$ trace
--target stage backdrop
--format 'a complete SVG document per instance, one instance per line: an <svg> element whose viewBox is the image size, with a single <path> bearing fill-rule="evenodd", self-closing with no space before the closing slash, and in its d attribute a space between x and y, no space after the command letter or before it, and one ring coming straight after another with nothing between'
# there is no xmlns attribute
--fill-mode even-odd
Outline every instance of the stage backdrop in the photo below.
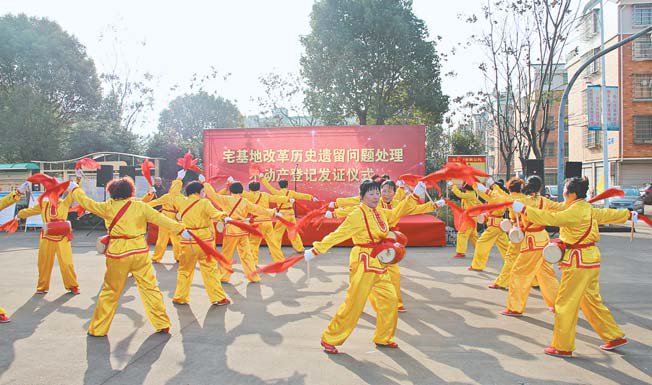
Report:
<svg viewBox="0 0 652 385"><path fill-rule="evenodd" d="M220 174L229 175L246 184L252 179L249 174L249 165L256 165L265 170L266 176L276 188L278 179L290 180L290 188L302 192L310 193L325 201L332 201L338 197L357 195L360 181L376 174L389 174L393 180L403 173L410 173L423 175L425 171L425 126L319 126L311 127L204 129L204 170L207 178Z"/></svg>

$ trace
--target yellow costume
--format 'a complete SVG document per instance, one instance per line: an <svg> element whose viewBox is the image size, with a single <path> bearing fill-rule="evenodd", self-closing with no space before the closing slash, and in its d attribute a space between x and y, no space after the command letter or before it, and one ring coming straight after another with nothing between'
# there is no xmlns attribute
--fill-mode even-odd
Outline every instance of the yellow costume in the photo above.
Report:
<svg viewBox="0 0 652 385"><path fill-rule="evenodd" d="M270 219L274 216L274 210L264 208L255 204L244 198L241 194L225 195L218 194L209 183L204 183L204 187L208 198L220 207L228 217L236 220L243 221L249 214ZM224 233L222 249L222 253L231 263L236 247L246 277L252 282L260 282L259 274L251 275L256 270L250 246L249 233L233 225L226 224ZM229 282L231 273L223 270L221 278L222 282Z"/></svg>
<svg viewBox="0 0 652 385"><path fill-rule="evenodd" d="M63 236L45 235L41 232L38 257L38 267L39 275L37 287L37 292L47 292L49 288L55 253L57 257L65 289L72 290L78 288L78 282L76 276L72 259L71 239L72 235L68 236ZM56 209L47 199L43 199L42 202L31 207L18 211L17 218L25 218L40 214L43 222L67 221L68 211L74 199L71 192L65 198L59 200Z"/></svg>
<svg viewBox="0 0 652 385"><path fill-rule="evenodd" d="M474 225L469 227L466 231L458 231L456 241L456 254L460 257L466 254L469 239L475 248L478 239L477 226L474 219ZM475 191L461 191L458 187L454 185L451 190L461 201L461 206L463 210L479 204Z"/></svg>
<svg viewBox="0 0 652 385"><path fill-rule="evenodd" d="M141 296L147 317L156 330L169 328L170 324L164 303L148 253L149 249L145 239L146 227L148 222L178 233L184 229L183 225L164 216L143 202L133 199L130 205L111 230L109 243L106 255L106 271L103 284L88 332L91 335L102 336L107 334L116 311L119 299L129 273L133 275ZM81 188L74 189L72 194L82 207L105 220L105 224L108 229L112 221L128 200L116 200L110 199L104 202L96 202L88 198Z"/></svg>
<svg viewBox="0 0 652 385"><path fill-rule="evenodd" d="M193 238L189 239L181 239L181 251L178 272L177 284L173 300L175 303L184 304L189 302L189 292L192 284L195 268L198 262L206 291L211 302L215 303L227 298L220 282L220 274L217 261L213 259L209 262L206 255ZM217 210L208 199L202 199L197 193L187 197L179 196L174 199L174 204L178 209L181 216L183 225L201 239L214 246L215 242L213 222L222 220L226 215L222 212Z"/></svg>
<svg viewBox="0 0 652 385"><path fill-rule="evenodd" d="M255 266L258 266L259 260L259 251L261 242L264 237L274 262L278 262L285 259L281 248L281 240L274 234L274 227L271 219L255 219L254 221L258 226L258 230L263 234L263 238L251 234L249 235L250 247L253 257ZM290 198L283 196L276 196L265 192L255 191L242 192L242 196L251 202L264 208L269 208L269 202L274 203L278 205L287 204Z"/></svg>
<svg viewBox="0 0 652 385"><path fill-rule="evenodd" d="M147 202L152 207L158 206L162 205L161 213L172 220L176 220L177 209L174 205L174 201L180 197L182 197L181 191L182 185L182 181L178 179L172 181L169 192L157 199ZM179 235L169 231L164 228L159 228L157 240L154 252L152 256L152 261L157 262L161 261L167 248L168 242L172 243L174 259L179 262L181 251Z"/></svg>
<svg viewBox="0 0 652 385"><path fill-rule="evenodd" d="M504 209L496 210L490 212L486 222L487 228L479 238L476 243L472 262L471 269L476 270L483 270L486 266L491 248L495 243L502 257L504 258L509 244L506 234L500 229L499 225L503 218L505 211ZM495 191L501 188L494 184L493 189L486 192L476 191L479 197L483 199L488 203L497 203L501 201L501 196Z"/></svg>
<svg viewBox="0 0 652 385"><path fill-rule="evenodd" d="M600 251L594 244L600 240L598 224L623 223L631 217L627 210L595 209L585 200L576 200L568 205L565 210L557 212L527 206L525 213L529 221L541 225L560 226L560 240L571 246L567 247L560 265L562 270L561 282L555 304L555 321L553 334L552 347L560 351L569 352L575 350L575 338L578 313L580 306L589 323L604 341L608 342L624 337L624 333L616 323L607 307L603 304L599 293Z"/></svg>
<svg viewBox="0 0 652 385"><path fill-rule="evenodd" d="M17 202L21 199L22 199L22 194L18 193L20 192L15 191L0 199L0 210L4 209L4 208ZM6 311L4 308L0 307L0 315L4 315L8 313Z"/></svg>
<svg viewBox="0 0 652 385"><path fill-rule="evenodd" d="M299 193L295 191L289 190L287 188L277 189L272 186L265 177L261 178L261 182L269 191L273 195L286 197L301 200L312 200L313 196L309 194ZM296 219L293 207L293 205L288 203L289 204L282 204L278 206L278 210L283 216L283 218L293 223L296 223ZM274 234L281 244L284 232L285 233L287 228L282 222L279 221L274 224ZM295 251L299 252L303 252L304 250L303 242L299 233L295 238L290 240Z"/></svg>
<svg viewBox="0 0 652 385"><path fill-rule="evenodd" d="M322 241L314 242L313 247L319 253L324 253L334 246L350 238L354 244L349 258L350 284L345 301L339 308L336 314L322 335L322 340L331 345L341 345L347 338L353 330L363 310L368 297L377 314L376 331L373 341L378 344L385 345L393 343L397 319L398 300L396 290L387 271L387 266L380 263L377 259L370 256L372 248L364 246L369 244L378 242L388 235L390 228L390 223L395 221L414 207L417 199L410 198L405 200L394 210L379 210L370 208L365 204L361 204L347 216L345 220L336 230L325 237Z"/></svg>

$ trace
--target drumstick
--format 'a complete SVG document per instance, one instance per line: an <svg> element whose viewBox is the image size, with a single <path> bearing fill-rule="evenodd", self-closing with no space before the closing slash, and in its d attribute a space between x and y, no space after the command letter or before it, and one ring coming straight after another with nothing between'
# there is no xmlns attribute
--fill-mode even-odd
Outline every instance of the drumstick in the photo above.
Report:
<svg viewBox="0 0 652 385"><path fill-rule="evenodd" d="M631 229L631 233L630 242L633 242L635 229L635 225L633 221L632 223Z"/></svg>

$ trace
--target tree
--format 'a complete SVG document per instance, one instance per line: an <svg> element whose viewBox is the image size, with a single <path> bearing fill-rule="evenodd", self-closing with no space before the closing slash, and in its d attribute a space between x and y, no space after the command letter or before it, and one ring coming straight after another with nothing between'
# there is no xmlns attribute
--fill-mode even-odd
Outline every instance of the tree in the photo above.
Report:
<svg viewBox="0 0 652 385"><path fill-rule="evenodd" d="M428 32L424 22L413 14L411 0L319 0L313 6L311 17L311 33L300 38L306 53L301 57L302 74L307 82L306 103L312 114L326 124L342 123L346 117L355 116L363 126L373 119L376 124L383 124L397 114L412 107L434 115L441 124L441 116L447 109L447 97L442 94L440 82L440 65L434 42L427 40Z"/></svg>
<svg viewBox="0 0 652 385"><path fill-rule="evenodd" d="M59 25L44 18L36 18L23 15L7 15L0 18L0 103L0 134L3 139L0 143L0 158L10 162L57 159L63 157L66 136L72 124L93 112L100 100L100 85L92 59L87 56L85 47L78 42L76 38L63 31Z"/></svg>
<svg viewBox="0 0 652 385"><path fill-rule="evenodd" d="M476 136L470 128L466 127L459 127L452 133L450 141L452 154L457 155L476 155L483 154L484 150L484 145L480 139Z"/></svg>
<svg viewBox="0 0 652 385"><path fill-rule="evenodd" d="M197 93L184 95L176 98L169 103L168 107L160 113L158 132L150 138L147 152L148 156L166 158L165 167L168 173L165 177L173 177L170 173L175 167L176 159L189 150L198 158L203 157L203 130L209 128L233 128L242 126L243 120L238 108L230 101L203 91Z"/></svg>
<svg viewBox="0 0 652 385"><path fill-rule="evenodd" d="M268 127L291 126L312 126L318 124L318 120L310 115L306 109L302 99L306 87L300 75L291 73L283 74L270 72L259 77L259 81L263 87L266 96L257 98L258 105L261 109L260 114L263 117L259 125Z"/></svg>

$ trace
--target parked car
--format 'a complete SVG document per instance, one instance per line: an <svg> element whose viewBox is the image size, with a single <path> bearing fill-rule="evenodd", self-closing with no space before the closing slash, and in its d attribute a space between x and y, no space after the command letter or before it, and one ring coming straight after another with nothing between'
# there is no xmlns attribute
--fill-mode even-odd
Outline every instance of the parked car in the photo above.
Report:
<svg viewBox="0 0 652 385"><path fill-rule="evenodd" d="M638 188L636 187L624 187L626 188L621 188L625 193L624 197L613 198L609 199L608 207L616 209L628 209L643 214L644 206L642 197Z"/></svg>
<svg viewBox="0 0 652 385"><path fill-rule="evenodd" d="M554 185L546 185L544 189L544 193L543 195L549 199L554 200L552 201L557 201L559 196L558 193L558 186Z"/></svg>

